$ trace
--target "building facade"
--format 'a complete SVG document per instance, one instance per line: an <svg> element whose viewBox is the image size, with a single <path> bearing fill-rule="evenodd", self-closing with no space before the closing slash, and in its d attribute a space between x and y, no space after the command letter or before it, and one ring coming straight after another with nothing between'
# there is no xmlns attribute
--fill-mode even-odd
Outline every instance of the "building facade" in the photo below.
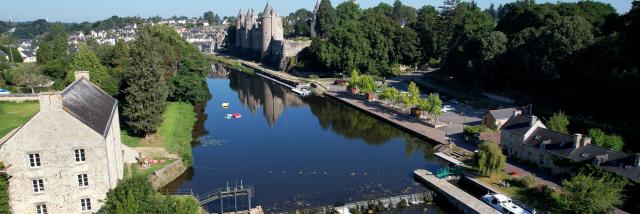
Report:
<svg viewBox="0 0 640 214"><path fill-rule="evenodd" d="M41 94L39 98L40 110L29 121L0 140L0 159L7 167L7 172L10 177L9 184L10 205L13 213L95 213L102 207L108 191L116 186L123 177L123 147L121 143L117 101L89 81L88 72L80 72L75 75L77 80L60 93Z"/></svg>
<svg viewBox="0 0 640 214"><path fill-rule="evenodd" d="M543 123L534 116L529 116L520 114L509 119L503 126L501 130L501 146L504 152L508 157L526 161L534 164L540 168L547 169L554 174L566 173L571 174L575 173L573 169L581 164L591 164L605 170L636 181L640 180L640 154L628 154L596 146L591 144L591 138L580 134L569 135L553 131L546 128Z"/></svg>

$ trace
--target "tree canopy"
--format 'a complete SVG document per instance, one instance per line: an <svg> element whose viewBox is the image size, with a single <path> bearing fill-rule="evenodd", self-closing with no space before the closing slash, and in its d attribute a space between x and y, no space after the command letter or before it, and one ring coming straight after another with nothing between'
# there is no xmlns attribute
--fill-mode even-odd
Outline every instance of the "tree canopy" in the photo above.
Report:
<svg viewBox="0 0 640 214"><path fill-rule="evenodd" d="M500 147L497 143L489 142L484 142L479 145L478 151L475 155L475 161L481 175L488 176L493 175L503 170L505 166L506 162L506 158L502 151Z"/></svg>
<svg viewBox="0 0 640 214"><path fill-rule="evenodd" d="M578 174L578 175L569 180L562 181L563 188L558 200L562 213L583 213L588 214L603 213L607 213L613 210L617 206L622 205L623 202L622 193L626 183L625 181L607 176L601 176L597 177L592 175Z"/></svg>
<svg viewBox="0 0 640 214"><path fill-rule="evenodd" d="M567 116L563 113L565 112L559 111L561 112L554 113L552 117L547 120L547 125L550 130L565 134L569 134L568 127L570 123Z"/></svg>

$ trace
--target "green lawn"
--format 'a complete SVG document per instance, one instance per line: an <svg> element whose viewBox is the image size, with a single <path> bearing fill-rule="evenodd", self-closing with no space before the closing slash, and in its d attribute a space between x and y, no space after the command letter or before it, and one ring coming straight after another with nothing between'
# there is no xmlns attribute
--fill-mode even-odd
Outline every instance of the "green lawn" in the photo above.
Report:
<svg viewBox="0 0 640 214"><path fill-rule="evenodd" d="M22 125L27 121L34 115L39 111L39 103L34 101L17 103L13 102L0 102L0 138L3 137L14 129Z"/></svg>
<svg viewBox="0 0 640 214"><path fill-rule="evenodd" d="M172 102L168 104L163 116L163 122L157 133L159 136L168 152L179 154L186 165L191 165L191 143L193 139L192 134L193 127L196 121L196 115L193 107L191 104L178 102Z"/></svg>
<svg viewBox="0 0 640 214"><path fill-rule="evenodd" d="M160 163L151 165L149 168L144 169L140 166L139 165L135 165L131 166L131 175L134 176L140 176L147 177L156 171L174 162L174 160L168 160L164 163ZM125 175L129 174L127 173L129 172L125 172Z"/></svg>

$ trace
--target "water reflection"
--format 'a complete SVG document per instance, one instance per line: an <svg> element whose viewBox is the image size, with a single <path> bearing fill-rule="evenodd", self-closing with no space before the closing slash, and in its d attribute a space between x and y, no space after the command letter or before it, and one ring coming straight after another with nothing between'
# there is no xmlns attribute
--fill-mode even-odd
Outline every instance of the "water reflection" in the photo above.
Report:
<svg viewBox="0 0 640 214"><path fill-rule="evenodd" d="M335 101L322 97L311 97L301 98L286 88L258 77L236 72L230 72L227 79L219 78L206 80L213 96L203 110L208 116L199 115L199 123L194 130L194 136L203 141L193 146L194 168L164 188L169 189L192 189L197 193L202 194L230 183L241 180L256 187L255 201L270 212L279 212L344 202L365 200L420 191L424 191L423 186L414 184L411 172L417 168L434 169L444 164L434 159L431 145L383 122ZM236 120L224 120L222 116L231 112L243 113L243 118ZM228 110L220 107L221 102L230 102L232 107Z"/></svg>
<svg viewBox="0 0 640 214"><path fill-rule="evenodd" d="M273 127L285 108L285 106L302 106L306 105L299 96L289 91L289 89L278 84L263 80L263 79L238 72L231 72L228 76L230 81L229 85L232 90L236 91L241 102L245 106L249 107L250 111L255 113L259 107L263 107L263 113L268 122L269 127Z"/></svg>

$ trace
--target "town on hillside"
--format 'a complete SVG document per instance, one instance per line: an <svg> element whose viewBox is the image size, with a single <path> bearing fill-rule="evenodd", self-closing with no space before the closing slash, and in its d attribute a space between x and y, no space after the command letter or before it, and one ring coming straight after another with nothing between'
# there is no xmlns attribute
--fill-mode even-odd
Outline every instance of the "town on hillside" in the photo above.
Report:
<svg viewBox="0 0 640 214"><path fill-rule="evenodd" d="M64 9L79 13L61 13L58 2L27 1L8 2L0 10L0 32L0 214L9 213L221 213L337 213L341 214L386 213L414 214L479 213L527 214L544 213L640 213L640 118L633 113L640 76L640 59L634 53L639 48L640 1L539 1L445 0L441 2L326 0L292 2L239 0L234 2L120 1L66 5Z"/></svg>

